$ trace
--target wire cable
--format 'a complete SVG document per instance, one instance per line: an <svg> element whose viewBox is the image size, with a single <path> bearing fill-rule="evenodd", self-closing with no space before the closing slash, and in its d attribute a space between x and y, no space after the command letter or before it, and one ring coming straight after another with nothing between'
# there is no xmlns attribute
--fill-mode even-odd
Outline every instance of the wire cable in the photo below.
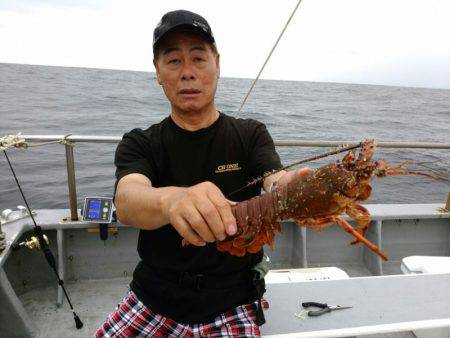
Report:
<svg viewBox="0 0 450 338"><path fill-rule="evenodd" d="M251 86L244 99L237 113L241 111L247 100L254 87L260 76L265 67L273 53L285 31L290 22L298 8L302 0L299 0L296 6L292 12L288 20L282 30L271 50L264 63L256 77L253 81Z"/></svg>

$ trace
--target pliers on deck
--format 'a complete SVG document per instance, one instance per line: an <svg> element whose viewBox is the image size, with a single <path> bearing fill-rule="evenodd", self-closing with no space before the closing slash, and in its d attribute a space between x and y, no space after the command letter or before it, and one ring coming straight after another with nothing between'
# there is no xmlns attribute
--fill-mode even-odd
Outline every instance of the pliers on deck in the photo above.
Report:
<svg viewBox="0 0 450 338"><path fill-rule="evenodd" d="M325 304L327 303L308 302L303 302L301 306L305 308L312 307L318 307L322 309L320 310L312 311L308 311L308 316L319 316L326 313L336 310L347 309L352 308L352 306L329 305Z"/></svg>

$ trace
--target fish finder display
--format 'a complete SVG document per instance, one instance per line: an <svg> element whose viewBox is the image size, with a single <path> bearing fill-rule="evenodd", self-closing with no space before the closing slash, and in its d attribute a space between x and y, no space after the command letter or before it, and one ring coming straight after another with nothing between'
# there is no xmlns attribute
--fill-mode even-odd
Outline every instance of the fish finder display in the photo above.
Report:
<svg viewBox="0 0 450 338"><path fill-rule="evenodd" d="M99 223L111 223L112 213L113 209L113 205L112 198L98 197L86 197L83 210L83 221Z"/></svg>
<svg viewBox="0 0 450 338"><path fill-rule="evenodd" d="M91 218L99 218L100 216L101 201L99 200L91 200L89 204L88 217Z"/></svg>

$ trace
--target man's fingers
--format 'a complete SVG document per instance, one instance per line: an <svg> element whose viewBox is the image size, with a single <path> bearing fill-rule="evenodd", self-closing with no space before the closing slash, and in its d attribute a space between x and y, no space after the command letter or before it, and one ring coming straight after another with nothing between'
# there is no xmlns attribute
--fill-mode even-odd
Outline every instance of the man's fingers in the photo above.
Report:
<svg viewBox="0 0 450 338"><path fill-rule="evenodd" d="M203 242L211 242L224 240L227 235L234 235L237 231L235 218L231 210L231 206L237 203L227 200L217 186L210 182L204 182L188 189L186 194L177 205L172 206L171 211L172 216L171 222L174 218L178 221L176 229L186 240L194 244L199 245Z"/></svg>
<svg viewBox="0 0 450 338"><path fill-rule="evenodd" d="M297 177L305 177L309 175L313 172L311 168L307 167L291 171L287 171L284 175L279 178L278 182L278 186L282 186L288 184L289 182Z"/></svg>
<svg viewBox="0 0 450 338"><path fill-rule="evenodd" d="M191 244L198 246L205 246L206 242L193 230L187 221L182 218L184 217L178 216L173 220L172 221L172 225L175 227L179 234Z"/></svg>
<svg viewBox="0 0 450 338"><path fill-rule="evenodd" d="M300 169L299 169L296 171L298 175L302 176L307 175L308 175L314 171L309 167L305 167Z"/></svg>
<svg viewBox="0 0 450 338"><path fill-rule="evenodd" d="M213 204L210 200L206 199L207 200L202 200L198 202L197 208L203 217L209 227L209 229L213 234L215 240L224 240L226 237L224 226L222 222L221 216L218 209L216 205Z"/></svg>
<svg viewBox="0 0 450 338"><path fill-rule="evenodd" d="M297 169L299 170L288 171L283 177L286 182L288 182L293 179L297 176L307 176L313 172L311 168L309 167L304 167L306 168ZM284 177L285 176L287 177Z"/></svg>
<svg viewBox="0 0 450 338"><path fill-rule="evenodd" d="M219 213L223 224L225 228L226 234L230 235L230 236L235 234L237 230L235 218L231 210L230 202L235 204L237 203L228 200L223 196L220 191L220 194L210 193L208 195L211 201L213 202Z"/></svg>
<svg viewBox="0 0 450 338"><path fill-rule="evenodd" d="M191 227L204 241L209 242L215 242L215 237L205 220L197 209L196 210L197 206L185 211L182 215Z"/></svg>

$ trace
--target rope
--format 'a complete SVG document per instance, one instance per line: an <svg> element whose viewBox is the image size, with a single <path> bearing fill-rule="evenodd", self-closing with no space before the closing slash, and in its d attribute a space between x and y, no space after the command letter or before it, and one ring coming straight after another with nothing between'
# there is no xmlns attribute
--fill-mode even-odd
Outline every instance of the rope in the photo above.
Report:
<svg viewBox="0 0 450 338"><path fill-rule="evenodd" d="M298 8L302 0L299 0L296 6L292 12L289 18L277 39L270 52L266 59L257 76L254 80L241 105L238 111L238 113L241 111L249 96L253 89L261 74L273 53L285 31L290 22Z"/></svg>
<svg viewBox="0 0 450 338"><path fill-rule="evenodd" d="M21 138L21 134L20 133L16 135L9 135L2 137L0 137L0 151L3 151L13 147L20 148L20 147L25 148L27 148L27 143L26 145L25 139Z"/></svg>
<svg viewBox="0 0 450 338"><path fill-rule="evenodd" d="M66 134L62 139L58 140L38 143L30 143L26 142L24 138L22 137L20 132L16 135L8 135L0 138L0 151L3 151L13 147L26 149L30 147L34 147L43 146L51 144L56 144L56 143L64 145L68 145L73 147L73 142L67 139L67 138L73 134Z"/></svg>

